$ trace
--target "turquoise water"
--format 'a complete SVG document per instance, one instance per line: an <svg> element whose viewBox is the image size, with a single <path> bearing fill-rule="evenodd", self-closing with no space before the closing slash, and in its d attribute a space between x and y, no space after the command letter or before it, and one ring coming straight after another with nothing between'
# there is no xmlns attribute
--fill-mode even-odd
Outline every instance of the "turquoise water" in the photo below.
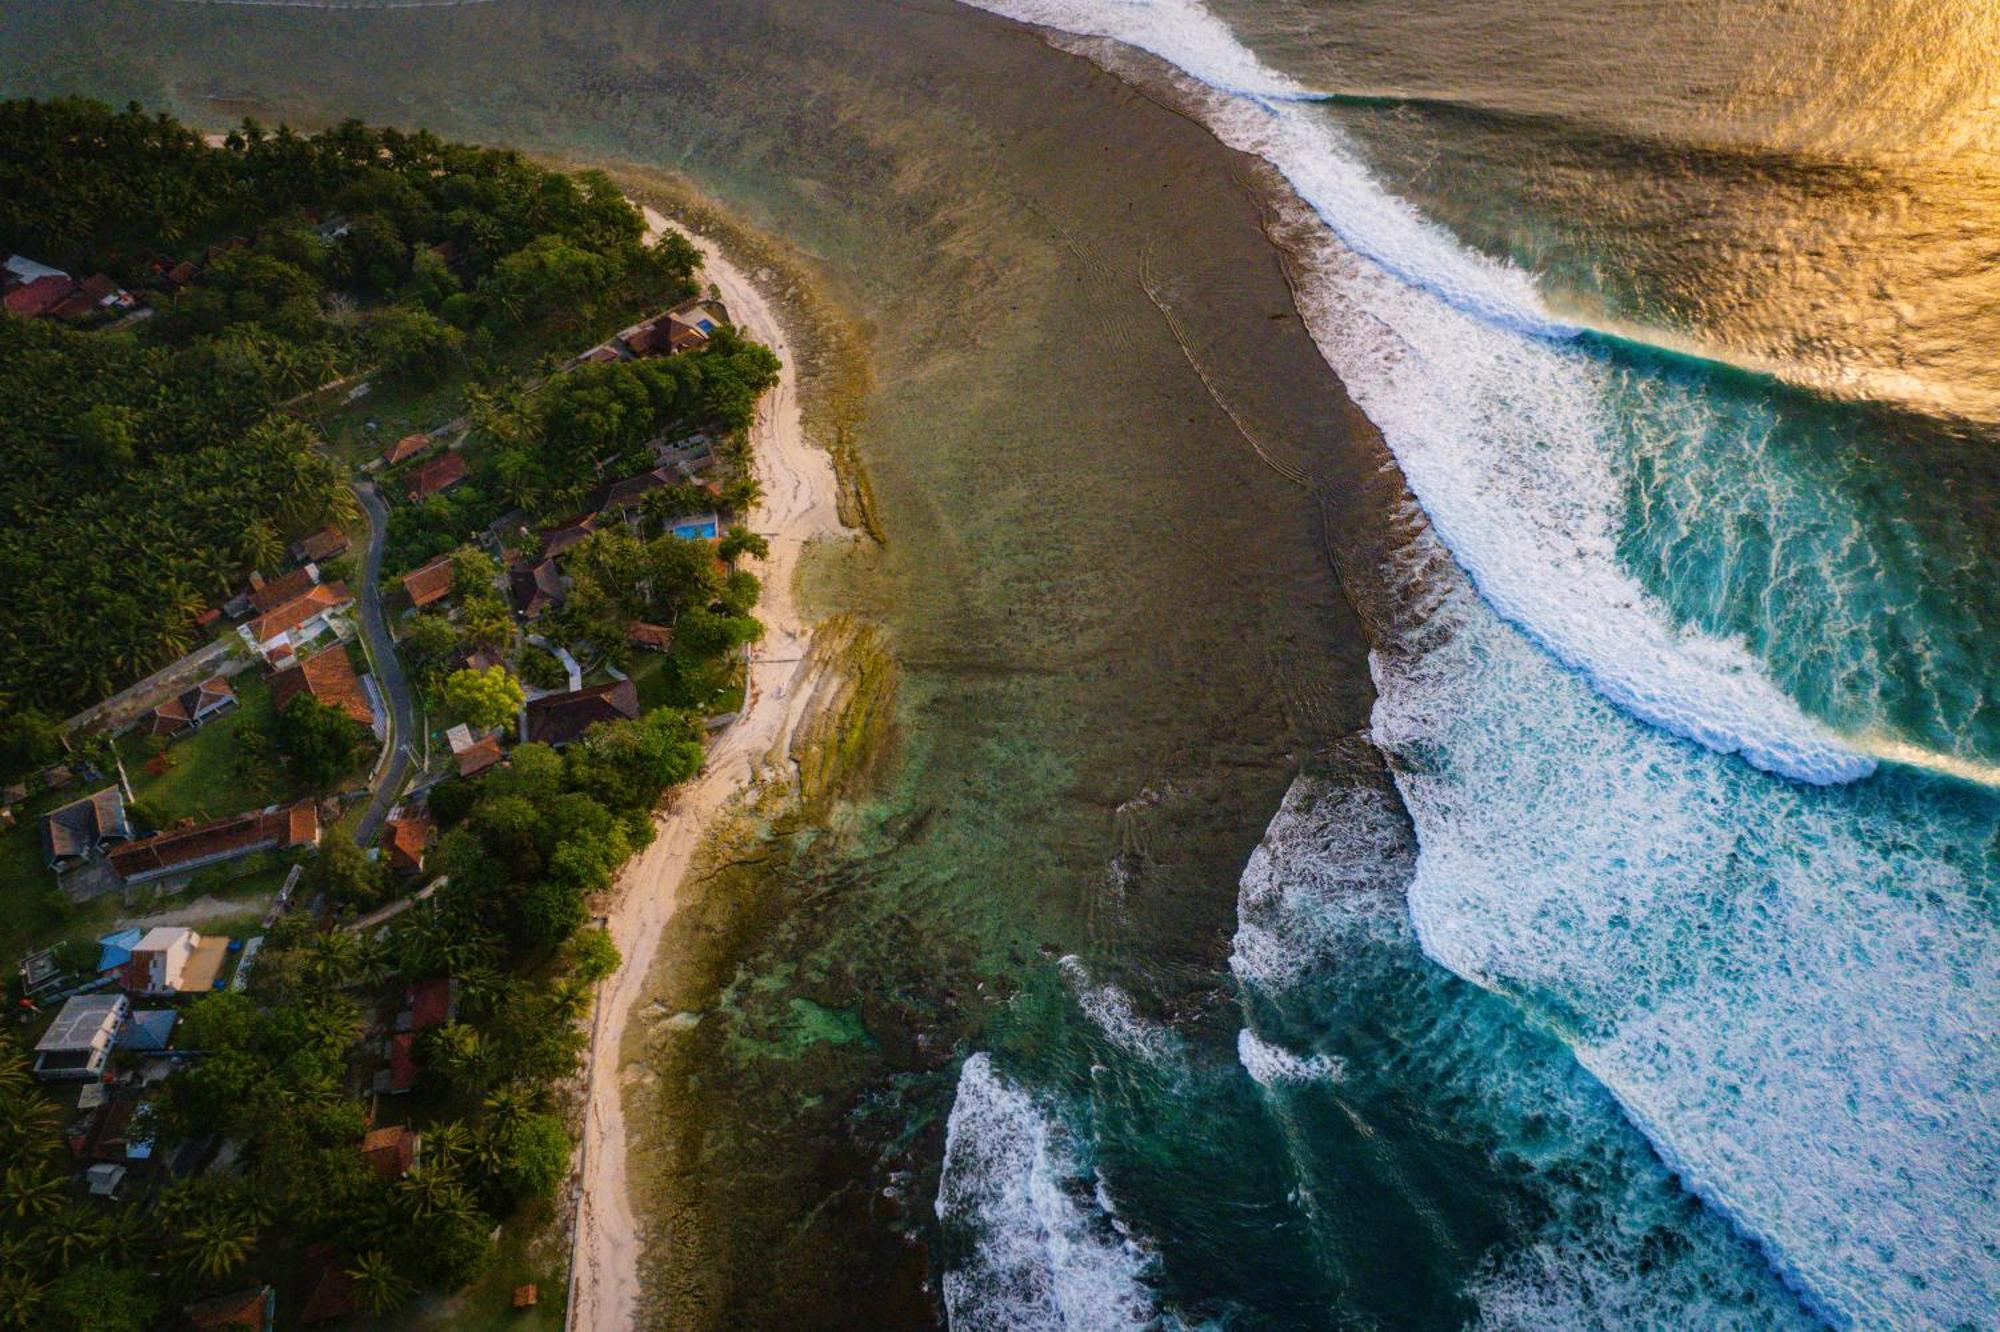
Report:
<svg viewBox="0 0 2000 1332"><path fill-rule="evenodd" d="M1467 65L1445 113L1378 92L1361 113L1321 82L1372 83L1345 20L1315 8L995 0L995 10L1075 35L1054 40L1170 97L1281 174L1305 312L1330 363L1384 435L1422 516L1393 569L1399 608L1376 646L1372 743L1387 759L1415 852L1371 944L1393 955L1400 908L1424 957L1492 997L1474 1002L1446 983L1416 995L1355 958L1344 899L1353 838L1284 812L1245 881L1245 898L1297 900L1235 959L1250 1021L1237 1052L1282 1138L1293 1184L1272 1235L1299 1231L1289 1270L1316 1269L1310 1318L1257 1292L1166 1307L1178 1317L1333 1323L1359 1315L1424 1325L1466 1316L1503 1326L1985 1325L2000 1315L2000 1136L1986 1098L1997 1077L1994 890L2000 871L1996 438L1978 412L1992 349L1934 346L1932 317L1981 279L1951 257L1952 239L1910 234L1904 263L1842 251L1841 202L1877 209L1896 189L1820 202L1824 234L1757 281L1740 253L1717 261L1709 312L1685 296L1700 264L1712 221L1656 208L1643 246L1614 207L1636 192L1632 132L1601 105L1566 112L1567 181L1550 186L1549 130L1453 144L1454 133L1505 75ZM1475 1143L1497 1179L1426 1186L1421 1143L1381 1148L1355 1069L1394 1066L1397 1097L1438 1076L1411 1057L1433 1043L1432 1022L1466 1038L1477 1090L1452 1118L1446 1159ZM1435 1232L1419 1288L1449 1287L1463 1309L1367 1291L1386 1266L1327 1203L1375 1151L1395 1164L1381 1193L1440 1202L1395 1233ZM1154 1187L1121 1193L1119 1168L1101 1161L1103 1208L1168 1255L1138 1277L1169 1293L1188 1224ZM1825 349L1871 323L1787 270L1845 264L1872 273L1873 344ZM1717 170L1684 203L1786 212L1774 174ZM1665 164L1650 179L1703 174L1695 127L1655 108L1643 150ZM1543 210L1501 221L1481 175L1436 169L1453 152ZM1497 1198L1509 1233L1466 1271L1448 1260L1479 1249L1461 1233ZM1933 174L1968 174L1991 197L1990 157L1957 155ZM1963 101L1937 95L1933 114L1979 114L1983 70ZM1911 39L1887 16L1855 40L1889 49ZM1850 141L1836 175L1866 170L1867 153ZM1382 1006L1402 1018L1390 1031L1356 1011ZM1762 303L1755 338L1731 309ZM1719 69L1744 53L1690 49ZM1431 4L1410 34L1453 13ZM1211 1284L1225 1256L1195 1260Z"/></svg>

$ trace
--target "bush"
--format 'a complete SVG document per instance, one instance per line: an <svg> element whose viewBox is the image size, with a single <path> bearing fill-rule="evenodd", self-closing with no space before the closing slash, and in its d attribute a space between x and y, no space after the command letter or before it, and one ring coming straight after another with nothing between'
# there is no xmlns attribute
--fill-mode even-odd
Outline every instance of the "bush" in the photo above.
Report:
<svg viewBox="0 0 2000 1332"><path fill-rule="evenodd" d="M542 690L557 690L566 687L568 680L567 670L552 652L538 646L530 645L520 654L518 665L520 678L528 684Z"/></svg>

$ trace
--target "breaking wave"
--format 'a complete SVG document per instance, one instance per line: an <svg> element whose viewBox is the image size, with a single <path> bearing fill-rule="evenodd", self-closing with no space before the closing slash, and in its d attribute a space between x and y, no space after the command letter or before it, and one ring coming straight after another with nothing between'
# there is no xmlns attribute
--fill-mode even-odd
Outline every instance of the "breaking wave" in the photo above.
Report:
<svg viewBox="0 0 2000 1332"><path fill-rule="evenodd" d="M1872 773L1875 761L1803 711L1742 642L1686 630L1618 561L1617 530L1622 496L1617 445L1622 429L1607 401L1612 374L1602 361L1563 341L1577 329L1547 315L1528 273L1474 254L1374 181L1335 127L1298 96L1303 90L1263 64L1194 0L1099 5L1087 0L975 0L983 9L1149 52L1195 81L1182 87L1221 141L1273 164L1328 231L1301 302L1312 331L1349 392L1380 429L1435 529L1493 607L1620 706L1654 725L1794 779L1822 783L1850 781ZM1118 69L1119 50L1099 47L1088 54Z"/></svg>
<svg viewBox="0 0 2000 1332"><path fill-rule="evenodd" d="M951 1254L943 1274L943 1292L950 1325L959 1332L1025 1332L1056 1328L1077 1332L1112 1332L1156 1326L1153 1302L1143 1279L1151 1259L1137 1244L1118 1232L1101 1188L1079 1162L1069 1132L1027 1093L997 1073L987 1053L966 1059L948 1123L945 1154L936 1208Z"/></svg>

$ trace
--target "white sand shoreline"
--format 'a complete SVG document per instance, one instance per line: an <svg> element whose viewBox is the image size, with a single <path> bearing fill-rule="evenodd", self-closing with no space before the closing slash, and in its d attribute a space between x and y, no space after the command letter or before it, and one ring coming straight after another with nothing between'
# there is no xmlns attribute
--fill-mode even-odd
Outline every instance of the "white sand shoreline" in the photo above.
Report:
<svg viewBox="0 0 2000 1332"><path fill-rule="evenodd" d="M754 649L745 706L738 720L721 734L702 775L679 791L671 809L656 817L657 837L624 871L607 923L624 961L600 989L587 1082L582 1180L577 1212L569 1328L596 1330L634 1327L640 1299L640 1232L627 1177L622 1045L633 1008L644 990L664 929L678 908L680 886L694 852L718 814L741 792L774 774L789 782L788 743L807 710L812 691L804 686L812 637L794 598L793 583L802 553L810 541L844 534L837 513L837 485L831 458L804 438L794 352L767 297L709 241L645 207L649 236L677 229L703 250L703 277L716 286L735 326L772 348L784 363L778 383L765 397L752 430L753 466L764 492L748 524L770 541L770 554L759 569L765 592L757 612L767 632Z"/></svg>

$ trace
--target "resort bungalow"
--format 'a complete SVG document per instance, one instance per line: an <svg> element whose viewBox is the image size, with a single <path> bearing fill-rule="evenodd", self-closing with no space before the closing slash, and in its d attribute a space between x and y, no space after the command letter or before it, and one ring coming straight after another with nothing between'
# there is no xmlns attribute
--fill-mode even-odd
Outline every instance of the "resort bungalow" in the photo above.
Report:
<svg viewBox="0 0 2000 1332"><path fill-rule="evenodd" d="M53 810L43 819L43 842L46 861L50 869L60 874L96 858L107 851L112 843L129 841L132 833L121 790L113 785Z"/></svg>
<svg viewBox="0 0 2000 1332"><path fill-rule="evenodd" d="M465 480L470 472L464 458L459 452L448 452L421 464L409 474L405 495L412 502L419 502Z"/></svg>
<svg viewBox="0 0 2000 1332"><path fill-rule="evenodd" d="M426 814L411 817L393 818L386 822L383 838L383 851L386 862L392 871L405 874L421 873L425 856L437 830L434 823Z"/></svg>
<svg viewBox="0 0 2000 1332"><path fill-rule="evenodd" d="M384 729L373 701L344 649L336 646L310 655L293 667L275 671L269 680L274 707L281 710L299 695L304 694L327 706L334 707L380 736Z"/></svg>
<svg viewBox="0 0 2000 1332"><path fill-rule="evenodd" d="M293 547L294 557L307 562L320 562L336 558L348 550L349 542L347 536L337 527L327 526L299 540Z"/></svg>
<svg viewBox="0 0 2000 1332"><path fill-rule="evenodd" d="M382 455L385 464L392 467L419 456L428 450L432 444L431 437L425 433L419 432L404 436L385 448Z"/></svg>
<svg viewBox="0 0 2000 1332"><path fill-rule="evenodd" d="M634 646L645 650L664 653L671 651L673 642L673 630L669 627L641 621L633 621L627 627L628 641Z"/></svg>
<svg viewBox="0 0 2000 1332"><path fill-rule="evenodd" d="M402 576L401 582L413 606L420 609L440 601L452 591L454 582L454 563L452 555L445 554Z"/></svg>
<svg viewBox="0 0 2000 1332"><path fill-rule="evenodd" d="M370 1130L364 1138L360 1150L368 1165L382 1178L395 1179L406 1173L417 1161L420 1143L420 1135L406 1126L397 1125Z"/></svg>
<svg viewBox="0 0 2000 1332"><path fill-rule="evenodd" d="M467 725L459 724L447 730L447 737L461 777L472 777L500 762L503 755L498 737L491 735L475 739Z"/></svg>
<svg viewBox="0 0 2000 1332"><path fill-rule="evenodd" d="M37 1043L33 1074L42 1081L96 1081L102 1078L114 1044L131 1011L128 999L115 993L72 996L62 1007L48 1030Z"/></svg>
<svg viewBox="0 0 2000 1332"><path fill-rule="evenodd" d="M254 611L261 615L276 609L310 591L320 581L318 567L309 561L272 580L265 580L261 573L252 571L246 599Z"/></svg>
<svg viewBox="0 0 2000 1332"><path fill-rule="evenodd" d="M268 1284L207 1299L185 1307L184 1313L189 1325L198 1332L234 1332L238 1329L247 1329L251 1332L271 1332L275 1321L275 1290Z"/></svg>
<svg viewBox="0 0 2000 1332"><path fill-rule="evenodd" d="M292 658L298 649L316 638L330 627L332 617L354 603L344 583L313 586L309 591L275 608L240 627L239 633L265 660L276 663Z"/></svg>
<svg viewBox="0 0 2000 1332"><path fill-rule="evenodd" d="M529 701L526 708L527 739L559 748L580 739L593 724L636 718L640 712L636 685L628 678L572 692L547 696Z"/></svg>
<svg viewBox="0 0 2000 1332"><path fill-rule="evenodd" d="M178 829L119 847L110 856L112 867L126 884L145 882L173 875L188 874L203 867L269 849L285 850L318 844L320 831L316 807L309 799L287 806L274 806L194 828Z"/></svg>
<svg viewBox="0 0 2000 1332"><path fill-rule="evenodd" d="M545 558L535 563L518 566L509 571L510 592L515 608L524 618L532 619L563 600L565 591L561 575L554 558Z"/></svg>
<svg viewBox="0 0 2000 1332"><path fill-rule="evenodd" d="M228 680L224 676L217 675L182 693L160 703L148 714L144 724L147 734L172 736L198 728L208 720L227 712L237 706L238 698Z"/></svg>

